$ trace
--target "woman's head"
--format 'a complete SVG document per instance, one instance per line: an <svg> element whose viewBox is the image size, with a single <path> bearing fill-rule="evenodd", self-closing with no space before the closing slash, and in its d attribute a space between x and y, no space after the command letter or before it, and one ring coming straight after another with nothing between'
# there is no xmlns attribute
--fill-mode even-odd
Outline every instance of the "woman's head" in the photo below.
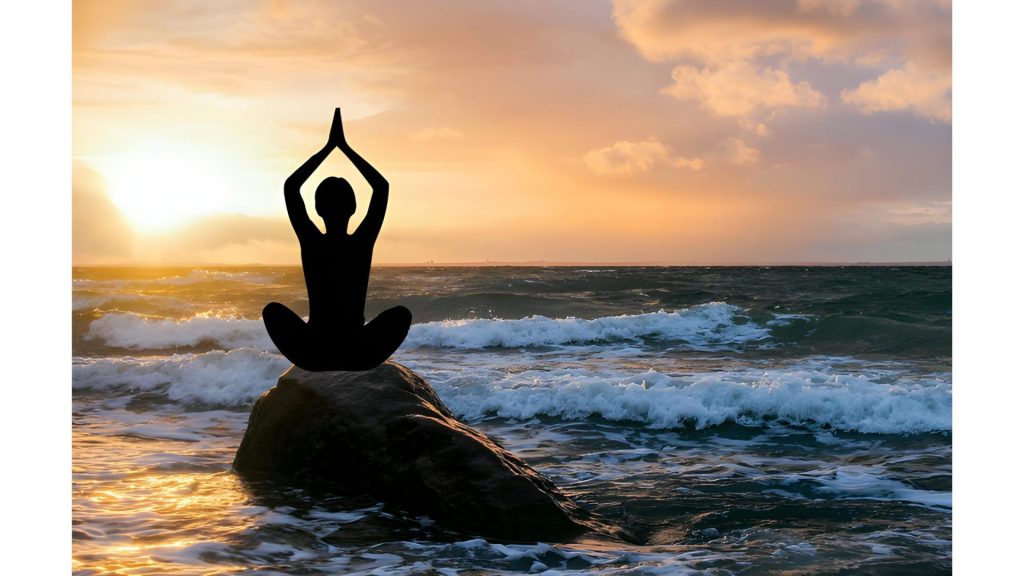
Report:
<svg viewBox="0 0 1024 576"><path fill-rule="evenodd" d="M353 189L346 179L338 177L328 177L319 184L315 193L315 210L325 222L342 220L350 218L355 213L356 203Z"/></svg>

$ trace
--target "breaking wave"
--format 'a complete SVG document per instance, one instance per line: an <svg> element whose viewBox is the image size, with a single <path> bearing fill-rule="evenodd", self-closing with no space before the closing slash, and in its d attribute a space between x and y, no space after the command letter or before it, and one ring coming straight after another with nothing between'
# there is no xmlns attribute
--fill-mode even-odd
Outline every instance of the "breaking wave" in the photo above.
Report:
<svg viewBox="0 0 1024 576"><path fill-rule="evenodd" d="M941 379L895 377L890 373L859 370L856 374L833 370L826 364L814 363L764 371L744 370L671 376L651 370L645 373L589 373L581 370L525 371L491 379L476 377L456 377L449 382L434 384L439 394L454 412L470 419L491 415L519 419L548 416L576 421L593 416L615 421L632 421L656 428L674 428L687 423L699 429L728 423L755 424L772 421L790 424L813 424L862 433L915 433L951 430L952 422L952 395L950 383Z"/></svg>
<svg viewBox="0 0 1024 576"><path fill-rule="evenodd" d="M230 349L247 347L272 350L272 343L261 320L200 314L183 320L178 320L132 313L117 312L104 315L91 323L85 336L86 340L100 340L112 347L139 350L157 350L182 347L192 347L207 343Z"/></svg>
<svg viewBox="0 0 1024 576"><path fill-rule="evenodd" d="M593 319L532 317L515 320L493 319L472 319L450 320L413 325L405 346L429 346L466 349L497 347L511 348L528 346L578 344L635 340L646 338L684 342L699 347L732 345L768 339L771 328L753 323L739 307L715 301L672 312L662 311L642 314L602 317Z"/></svg>
<svg viewBox="0 0 1024 576"><path fill-rule="evenodd" d="M462 349L509 348L582 344L650 339L679 342L694 348L714 348L767 340L771 337L771 326L791 321L796 315L779 316L765 325L755 323L738 307L722 303L709 303L675 311L603 317L593 319L532 317L520 319L466 319L421 323L412 326L403 348L434 347ZM193 347L207 342L225 348L251 347L274 350L261 320L201 314L181 320L124 312L112 312L92 322L84 338L90 340L100 340L111 347L141 350L157 350L180 347Z"/></svg>
<svg viewBox="0 0 1024 576"><path fill-rule="evenodd" d="M242 406L250 403L263 392L275 384L277 379L291 364L280 355L250 348L242 348L226 352L214 351L197 354L177 354L170 356L134 357L75 358L72 367L72 380L74 389L103 389L122 388L132 391L158 392L166 395L172 401L230 406Z"/></svg>
<svg viewBox="0 0 1024 576"><path fill-rule="evenodd" d="M493 416L524 420L544 415L574 421L597 417L613 421L634 422L654 428L710 427L732 422L748 425L775 424L812 424L865 433L919 433L951 430L952 385L943 378L909 378L892 372L861 369L854 375L818 361L765 371L749 369L676 376L656 372L594 371L582 369L534 370L513 373L484 369L463 372L423 372L446 404L460 417L470 420ZM290 365L281 355L244 347L237 350L136 358L132 357L77 358L73 366L73 382L76 389L120 388L164 393L171 401L245 407L271 386Z"/></svg>

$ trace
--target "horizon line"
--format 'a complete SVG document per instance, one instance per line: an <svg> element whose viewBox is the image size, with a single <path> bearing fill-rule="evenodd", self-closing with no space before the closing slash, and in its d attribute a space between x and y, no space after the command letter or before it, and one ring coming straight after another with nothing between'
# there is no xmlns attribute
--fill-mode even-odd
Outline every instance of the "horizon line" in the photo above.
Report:
<svg viewBox="0 0 1024 576"><path fill-rule="evenodd" d="M805 261L758 263L747 262L725 263L676 263L660 261L558 261L539 260L507 261L494 260L437 262L433 261L411 262L386 262L374 263L372 267L570 267L585 266L608 267L798 267L802 266L819 267L854 266L952 266L952 259L925 261ZM243 263L176 263L132 263L72 264L72 268L128 268L189 267L301 267L301 263L287 264Z"/></svg>

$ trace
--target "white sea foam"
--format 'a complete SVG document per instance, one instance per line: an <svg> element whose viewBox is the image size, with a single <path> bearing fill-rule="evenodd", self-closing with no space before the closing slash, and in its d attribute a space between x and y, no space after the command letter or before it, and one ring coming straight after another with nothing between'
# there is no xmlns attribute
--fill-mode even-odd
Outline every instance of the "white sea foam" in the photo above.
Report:
<svg viewBox="0 0 1024 576"><path fill-rule="evenodd" d="M102 340L105 344L114 347L140 350L195 346L207 342L226 348L249 347L272 351L273 347L261 320L201 314L182 320L119 312L106 314L91 323L84 338Z"/></svg>
<svg viewBox="0 0 1024 576"><path fill-rule="evenodd" d="M263 392L275 384L278 376L291 365L279 355L260 350L243 348L227 352L215 351L198 354L181 354L159 357L141 357L76 358L72 367L72 386L77 389L100 389L120 387L138 391L157 391L165 393L170 400L229 406L245 405L251 402Z"/></svg>
<svg viewBox="0 0 1024 576"><path fill-rule="evenodd" d="M596 416L615 421L633 421L657 428L673 428L687 423L702 428L727 422L754 423L770 420L829 425L837 429L873 433L909 433L951 430L951 384L939 379L894 378L883 372L840 373L814 361L808 365L762 371L745 370L672 376L653 371L637 374L609 371L591 372L581 369L535 370L513 373L490 373L431 380L441 397L455 413L471 419L494 415L522 420L544 415L573 420Z"/></svg>
<svg viewBox="0 0 1024 576"><path fill-rule="evenodd" d="M658 312L587 319L534 316L517 320L493 319L464 319L416 324L411 329L404 347L428 346L467 349L494 347L510 348L537 345L558 345L631 340L647 338L685 342L697 347L723 346L767 339L770 335L769 329L750 321L738 307L720 302L713 302L671 312Z"/></svg>
<svg viewBox="0 0 1024 576"><path fill-rule="evenodd" d="M917 489L891 477L879 466L853 466L839 466L830 473L816 475L811 478L821 485L817 491L832 494L839 498L907 501L933 507L952 508L952 493Z"/></svg>
<svg viewBox="0 0 1024 576"><path fill-rule="evenodd" d="M465 319L423 323L412 326L403 348L434 347L465 349L563 345L621 341L637 341L644 338L683 342L694 348L713 348L769 339L770 329L750 321L738 307L722 303L709 303L675 311L604 317L594 319L530 317L517 320L495 319ZM206 342L225 348L252 347L274 350L261 320L203 314L180 320L114 311L92 322L84 338L101 340L109 346L140 350L194 346Z"/></svg>
<svg viewBox="0 0 1024 576"><path fill-rule="evenodd" d="M572 421L593 417L638 423L654 428L673 428L688 424L701 428L732 422L755 424L770 421L827 425L838 429L868 433L912 433L951 430L951 384L937 376L928 379L897 376L885 371L864 369L854 374L833 369L825 362L816 360L766 371L750 369L681 375L603 369L567 368L513 372L487 368L486 355L474 369L424 372L446 404L461 418L476 419L491 415L524 420L546 415ZM164 392L171 400L244 407L276 382L276 378L290 365L283 357L259 349L245 348L236 350L141 358L125 357L76 359L73 369L74 388L119 387Z"/></svg>
<svg viewBox="0 0 1024 576"><path fill-rule="evenodd" d="M494 573L508 574L521 571L528 567L530 573L541 573L552 576L566 574L609 574L668 575L705 574L706 570L695 568L716 561L729 561L731 554L698 549L682 552L678 550L646 551L635 548L619 549L607 546L594 549L553 545L545 543L527 544L499 544L478 538L449 544L425 545L415 542L405 542L399 543L410 552L417 555L429 555L431 560L437 559L467 557L473 558L476 564L506 566L506 570L494 569ZM430 568L429 564L418 566L394 566L394 571L381 572L379 568L359 574L404 574L417 573ZM516 563L523 568L513 571L511 563Z"/></svg>

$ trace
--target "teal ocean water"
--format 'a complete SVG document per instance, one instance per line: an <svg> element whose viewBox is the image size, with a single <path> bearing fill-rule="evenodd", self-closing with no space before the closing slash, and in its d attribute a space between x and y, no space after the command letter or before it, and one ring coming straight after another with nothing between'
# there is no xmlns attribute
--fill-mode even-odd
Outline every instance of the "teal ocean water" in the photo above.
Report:
<svg viewBox="0 0 1024 576"><path fill-rule="evenodd" d="M951 267L930 267L464 267L378 268L372 275L366 317L400 303L412 310L415 324L394 359L422 373L457 416L499 440L589 507L635 532L645 543L551 542L512 545L444 531L425 518L412 518L380 504L279 486L247 486L229 470L252 403L290 365L273 349L258 316L265 303L279 300L303 315L308 308L299 268L77 268L73 271L74 549L76 573L451 574L539 573L718 574L933 574L951 571Z"/></svg>

